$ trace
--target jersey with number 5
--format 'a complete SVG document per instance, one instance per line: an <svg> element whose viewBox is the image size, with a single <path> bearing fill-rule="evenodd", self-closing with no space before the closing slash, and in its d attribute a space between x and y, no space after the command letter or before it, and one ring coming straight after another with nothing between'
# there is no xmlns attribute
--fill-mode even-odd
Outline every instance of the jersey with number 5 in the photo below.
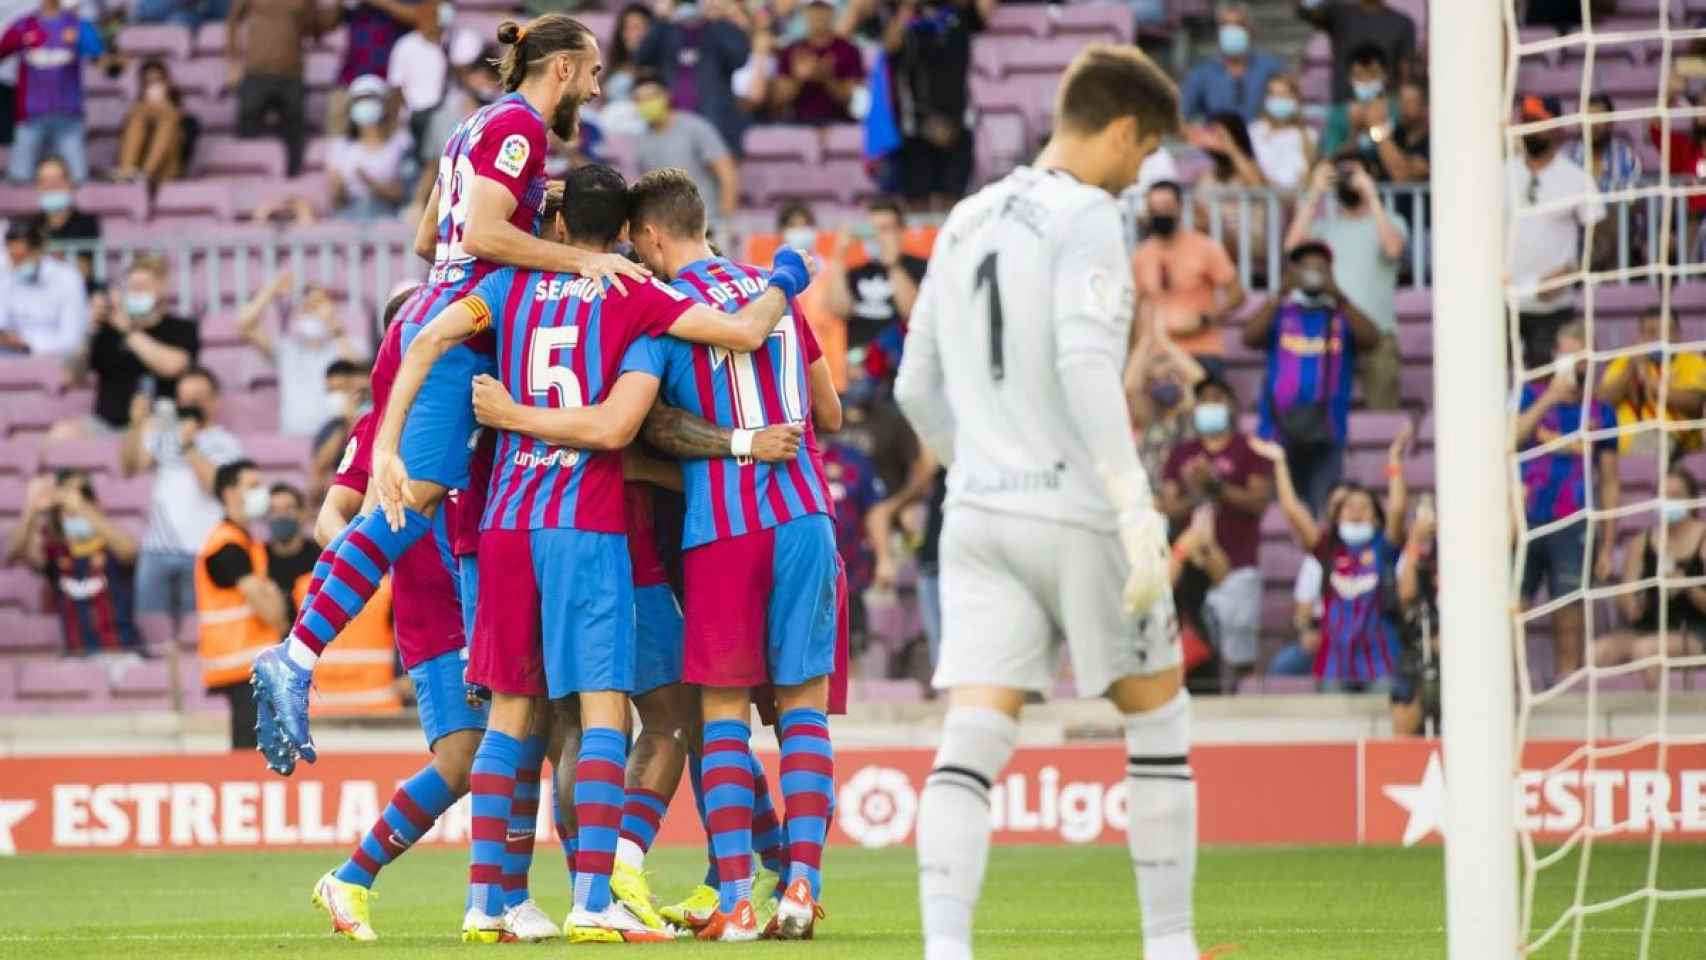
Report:
<svg viewBox="0 0 1706 960"><path fill-rule="evenodd" d="M796 303L791 304L763 346L748 354L666 338L650 342L646 353L636 352L624 369L640 369L660 376L664 401L724 427L754 429L785 424L804 424L810 441L810 403L808 370L822 353ZM693 459L682 464L687 506L683 540L684 549L772 527L811 513L830 513L831 502L822 469L810 456L810 442L805 442L793 460L776 464L758 463L746 458ZM768 288L768 272L717 257L687 265L672 285L698 300L733 314Z"/></svg>
<svg viewBox="0 0 1706 960"><path fill-rule="evenodd" d="M956 205L940 230L910 323L897 393L915 390L944 396L950 412L948 501L1106 530L1113 529L1114 511L1063 390L1060 358L1094 354L1122 370L1128 348L1134 301L1133 282L1117 200L1063 172L1023 167ZM919 433L935 446L945 442L929 436L932 424L918 423Z"/></svg>
<svg viewBox="0 0 1706 960"><path fill-rule="evenodd" d="M599 294L599 280L573 275L504 267L487 276L462 303L474 312L477 327L495 329L498 377L517 403L531 407L570 408L603 402L620 373L623 358L637 339L649 334L663 334L695 302L658 281L627 285L626 294L612 288ZM557 446L520 434L500 430L494 451L492 477L479 529L518 530L565 528L614 533L626 533L621 452L585 451Z"/></svg>
<svg viewBox="0 0 1706 960"><path fill-rule="evenodd" d="M441 157L437 179L438 199L437 242L435 260L429 279L434 284L457 283L465 279L479 279L499 265L474 258L464 251L463 240L474 179L483 178L498 182L509 190L517 203L509 222L529 234L538 234L546 195L547 180L544 171L547 144L544 120L524 97L513 92L473 112L454 130Z"/></svg>

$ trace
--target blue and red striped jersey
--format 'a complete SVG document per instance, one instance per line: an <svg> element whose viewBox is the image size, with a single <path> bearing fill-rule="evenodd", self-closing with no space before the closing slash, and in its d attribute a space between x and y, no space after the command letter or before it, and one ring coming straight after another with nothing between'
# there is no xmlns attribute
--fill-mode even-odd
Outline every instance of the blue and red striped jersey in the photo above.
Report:
<svg viewBox="0 0 1706 960"><path fill-rule="evenodd" d="M659 376L665 401L723 427L752 429L807 421L810 414L809 367L822 354L797 304L792 304L763 346L751 353L743 354L666 337L645 342L646 350L635 354L636 367ZM831 503L821 466L813 459L808 445L803 443L795 460L770 465L734 458L686 461L682 466L688 507L683 542L685 549L771 527L814 513L830 513ZM713 257L686 266L672 285L699 300L731 313L760 296L768 286L768 271Z"/></svg>
<svg viewBox="0 0 1706 960"><path fill-rule="evenodd" d="M546 197L547 179L544 171L547 143L544 120L526 99L517 93L512 93L471 113L453 132L441 156L437 178L438 200L437 248L429 282L435 285L454 284L470 278L477 281L500 265L475 259L462 248L473 184L480 177L505 185L517 202L509 222L530 234L538 235Z"/></svg>
<svg viewBox="0 0 1706 960"><path fill-rule="evenodd" d="M661 283L628 284L625 294L612 288L601 292L599 279L505 267L487 276L464 302L476 313L477 325L495 330L499 378L517 402L530 407L567 408L601 403L622 371L625 353L645 334L663 335L695 301ZM492 478L480 529L518 530L566 528L615 533L626 532L620 453L564 449L521 434L500 431L494 453Z"/></svg>

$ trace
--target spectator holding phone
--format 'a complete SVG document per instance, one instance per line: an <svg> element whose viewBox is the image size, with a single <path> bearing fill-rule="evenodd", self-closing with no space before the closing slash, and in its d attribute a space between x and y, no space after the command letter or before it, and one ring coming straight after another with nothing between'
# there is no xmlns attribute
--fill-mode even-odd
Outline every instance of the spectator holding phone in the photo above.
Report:
<svg viewBox="0 0 1706 960"><path fill-rule="evenodd" d="M151 256L137 259L126 274L122 288L98 294L92 301L94 329L84 350L72 362L74 381L81 382L92 376L95 383L94 408L90 414L56 423L50 435L53 440L116 434L128 427L132 398L142 391L152 397L174 398L177 378L194 366L199 352L199 328L193 320L166 312L167 266L163 258Z"/></svg>
<svg viewBox="0 0 1706 960"><path fill-rule="evenodd" d="M245 341L265 355L275 366L279 389L279 432L289 436L311 436L332 417L345 415L343 395L323 390L327 366L339 360L354 361L360 353L328 291L315 285L305 288L303 299L286 313L290 320L274 329L263 321L295 281L290 271L281 271L251 300L241 306L238 325Z"/></svg>
<svg viewBox="0 0 1706 960"><path fill-rule="evenodd" d="M1422 735L1430 723L1435 734L1440 725L1440 664L1438 594L1438 561L1435 538L1437 520L1432 496L1421 496L1404 548L1397 564L1397 590L1400 607L1402 648L1392 696L1393 733L1397 736Z"/></svg>
<svg viewBox="0 0 1706 960"><path fill-rule="evenodd" d="M44 252L46 240L43 225L34 219L14 219L5 229L6 256L10 267L0 273L0 353L26 353L41 356L69 356L79 348L87 334L89 311L85 280L77 268Z"/></svg>
<svg viewBox="0 0 1706 960"><path fill-rule="evenodd" d="M120 466L127 477L150 472L153 480L149 518L137 566L137 612L170 614L175 624L195 611L194 556L223 517L223 508L213 492L215 471L221 466L242 458L241 445L235 436L219 424L219 383L206 368L193 367L177 379L174 403L137 393L132 402L130 423L120 449Z"/></svg>
<svg viewBox="0 0 1706 960"><path fill-rule="evenodd" d="M137 541L100 509L88 474L75 470L62 470L53 475L39 475L30 482L25 494L24 513L11 532L6 555L7 563L23 562L42 575L53 607L62 619L65 653L70 656L139 651L141 646L133 616L133 581L138 552Z"/></svg>

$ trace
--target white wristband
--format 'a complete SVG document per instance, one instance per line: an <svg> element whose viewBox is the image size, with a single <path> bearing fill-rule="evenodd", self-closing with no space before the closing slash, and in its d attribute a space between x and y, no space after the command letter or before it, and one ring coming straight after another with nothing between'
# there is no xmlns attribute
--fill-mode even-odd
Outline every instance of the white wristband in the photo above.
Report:
<svg viewBox="0 0 1706 960"><path fill-rule="evenodd" d="M736 428L731 431L730 449L733 455L737 457L750 457L756 431L742 428Z"/></svg>

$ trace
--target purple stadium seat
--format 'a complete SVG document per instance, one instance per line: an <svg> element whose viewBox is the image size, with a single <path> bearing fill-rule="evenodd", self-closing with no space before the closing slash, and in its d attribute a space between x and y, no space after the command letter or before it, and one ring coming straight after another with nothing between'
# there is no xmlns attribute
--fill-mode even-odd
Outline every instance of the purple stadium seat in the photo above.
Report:
<svg viewBox="0 0 1706 960"><path fill-rule="evenodd" d="M204 315L200 325L200 341L203 348L210 346L240 346L245 343L241 334L238 313L234 310L222 309L212 311Z"/></svg>
<svg viewBox="0 0 1706 960"><path fill-rule="evenodd" d="M237 101L234 96L202 95L185 98L185 112L191 114L200 122L203 136L231 136L235 134L236 125Z"/></svg>
<svg viewBox="0 0 1706 960"><path fill-rule="evenodd" d="M50 614L38 614L7 610L0 613L0 649L21 653L57 651L61 649L63 638L61 623L58 617Z"/></svg>
<svg viewBox="0 0 1706 960"><path fill-rule="evenodd" d="M174 631L170 615L137 613L134 618L137 629L146 650L151 654L157 656L164 656L173 641Z"/></svg>
<svg viewBox="0 0 1706 960"><path fill-rule="evenodd" d="M1003 76L1025 73L1044 73L1049 75L1051 87L1058 82L1059 75L1077 54L1088 44L1083 37L1063 37L1044 40L1029 40L1006 44L1001 54Z"/></svg>
<svg viewBox="0 0 1706 960"><path fill-rule="evenodd" d="M223 419L233 431L257 432L276 432L279 422L279 402L276 386L239 392L233 390L223 395Z"/></svg>
<svg viewBox="0 0 1706 960"><path fill-rule="evenodd" d="M188 28L172 24L136 24L124 28L118 35L116 44L119 51L128 56L144 58L156 57L172 61L187 60L191 49L191 38Z"/></svg>
<svg viewBox="0 0 1706 960"><path fill-rule="evenodd" d="M40 612L44 581L36 572L21 566L0 568L0 608L21 614L32 614ZM5 621L0 619L0 629L10 625Z"/></svg>
<svg viewBox="0 0 1706 960"><path fill-rule="evenodd" d="M194 53L200 56L222 56L226 52L230 29L224 21L202 24L195 32L192 45Z"/></svg>
<svg viewBox="0 0 1706 960"><path fill-rule="evenodd" d="M614 33L617 14L611 11L587 10L579 10L573 15L592 32L602 46L609 43ZM513 3L508 0L483 0L488 4L496 5L504 9L513 9Z"/></svg>
<svg viewBox="0 0 1706 960"><path fill-rule="evenodd" d="M89 97L84 102L83 118L88 136L116 136L120 132L129 109L129 104L125 99L114 97Z"/></svg>
<svg viewBox="0 0 1706 960"><path fill-rule="evenodd" d="M829 159L849 159L862 160L864 149L864 130L859 124L838 124L823 128L823 146L824 156Z"/></svg>
<svg viewBox="0 0 1706 960"><path fill-rule="evenodd" d="M749 128L744 135L744 156L747 161L764 160L796 164L817 164L821 157L821 143L817 130L811 127L784 125L758 125Z"/></svg>
<svg viewBox="0 0 1706 960"><path fill-rule="evenodd" d="M225 221L231 217L232 197L228 181L217 180L182 180L163 183L155 197L154 209L156 219L183 220L213 218ZM280 149L275 142L270 145L275 152Z"/></svg>
<svg viewBox="0 0 1706 960"><path fill-rule="evenodd" d="M147 189L143 183L98 183L90 182L79 187L76 192L76 205L82 210L102 217L106 221L117 218L139 221L148 219L149 206Z"/></svg>
<svg viewBox="0 0 1706 960"><path fill-rule="evenodd" d="M1413 424L1415 419L1405 411L1355 411L1351 414L1350 433L1352 446L1376 448L1384 452L1406 423Z"/></svg>
<svg viewBox="0 0 1706 960"><path fill-rule="evenodd" d="M850 699L860 702L885 703L903 703L916 702L922 699L923 691L917 680L909 678L898 679L853 679Z"/></svg>
<svg viewBox="0 0 1706 960"><path fill-rule="evenodd" d="M1673 310L1690 313L1706 310L1706 282L1701 282L1698 278L1685 282L1678 282L1673 285L1671 294Z"/></svg>
<svg viewBox="0 0 1706 960"><path fill-rule="evenodd" d="M92 391L80 390L66 393L41 393L31 402L18 404L10 410L7 425L13 439L19 439L26 435L44 433L58 420L86 415L92 407Z"/></svg>
<svg viewBox="0 0 1706 960"><path fill-rule="evenodd" d="M1328 65L1306 65L1299 76L1300 91L1304 100L1311 103L1330 103L1331 83L1331 71Z"/></svg>
<svg viewBox="0 0 1706 960"><path fill-rule="evenodd" d="M202 365L217 372L225 386L224 397L228 400L233 392L245 390L259 382L276 382L276 374L270 362L256 350L248 346L232 347L208 347L201 350L199 360Z"/></svg>
<svg viewBox="0 0 1706 960"><path fill-rule="evenodd" d="M58 391L63 384L64 370L62 362L58 358L29 356L2 356L0 360L0 392L14 390L35 390Z"/></svg>
<svg viewBox="0 0 1706 960"><path fill-rule="evenodd" d="M975 156L979 170L985 175L981 179L993 179L1010 170L1028 156L1025 139L1026 129L1023 119L1015 114L990 112L981 115L975 132L976 142Z"/></svg>
<svg viewBox="0 0 1706 960"><path fill-rule="evenodd" d="M98 473L118 473L119 440L115 437L78 440L65 440L42 444L40 456L42 470L75 469Z"/></svg>
<svg viewBox="0 0 1706 960"><path fill-rule="evenodd" d="M1019 4L1001 6L996 9L984 28L988 34L1023 36L1039 39L1046 38L1052 32L1047 9L1043 5Z"/></svg>
<svg viewBox="0 0 1706 960"><path fill-rule="evenodd" d="M1525 62L1519 67L1517 85L1519 93L1541 96L1580 97L1583 70L1580 63L1551 66L1536 60L1532 62ZM1596 68L1596 74L1602 73L1602 69Z"/></svg>
<svg viewBox="0 0 1706 960"><path fill-rule="evenodd" d="M151 476L145 474L127 478L116 473L112 476L101 478L96 485L96 494L104 510L116 516L125 515L139 517L145 516L150 506L153 480Z"/></svg>
<svg viewBox="0 0 1706 960"><path fill-rule="evenodd" d="M971 71L973 75L986 77L990 79L999 79L1003 73L1002 57L1007 38L994 36L982 36L973 38Z"/></svg>
<svg viewBox="0 0 1706 960"><path fill-rule="evenodd" d="M6 184L0 184L0 217L30 216L39 211L38 201L33 186L17 186Z"/></svg>
<svg viewBox="0 0 1706 960"><path fill-rule="evenodd" d="M38 466L38 444L27 440L13 439L0 439L0 478L4 478L4 482L0 482L0 490L17 485L21 496L21 485L10 478L25 476L35 473Z"/></svg>
<svg viewBox="0 0 1706 960"><path fill-rule="evenodd" d="M497 25L506 19L514 19L514 14L480 10L459 8L453 29L471 32L479 38L483 45L494 43ZM606 40L606 36L599 36L600 43Z"/></svg>
<svg viewBox="0 0 1706 960"><path fill-rule="evenodd" d="M1326 32L1317 30L1311 33L1305 45L1300 65L1305 68L1320 66L1330 68L1332 63L1331 46L1331 41L1329 36Z"/></svg>
<svg viewBox="0 0 1706 960"><path fill-rule="evenodd" d="M335 50L315 50L309 51L304 73L307 84L311 88L321 89L335 86L343 58L342 52Z"/></svg>
<svg viewBox="0 0 1706 960"><path fill-rule="evenodd" d="M1053 16L1053 32L1057 35L1066 34L1079 35L1114 43L1129 43L1134 37L1134 20L1129 8L1119 4L1085 3L1069 3L1048 7Z"/></svg>
<svg viewBox="0 0 1706 960"><path fill-rule="evenodd" d="M157 703L166 699L170 690L170 672L167 662L163 659L134 661L113 670L110 676L110 692L116 698L127 700L142 700Z"/></svg>
<svg viewBox="0 0 1706 960"><path fill-rule="evenodd" d="M106 699L108 685L106 667L102 663L84 658L26 660L19 665L17 693L20 700L75 701L86 703L99 703Z"/></svg>
<svg viewBox="0 0 1706 960"><path fill-rule="evenodd" d="M232 214L236 218L250 219L260 207L267 204L297 198L307 199L318 215L324 216L329 213L330 190L326 176L322 173L306 173L295 178L279 178L270 176L237 178L232 180Z"/></svg>
<svg viewBox="0 0 1706 960"><path fill-rule="evenodd" d="M1399 326L1397 333L1397 338L1400 355L1405 362L1427 363L1431 361L1433 348L1433 337L1431 329L1420 325L1410 324Z"/></svg>
<svg viewBox="0 0 1706 960"><path fill-rule="evenodd" d="M209 137L202 141L196 151L196 173L202 177L216 174L283 177L285 172L285 156L281 144L274 138L245 139L232 137Z"/></svg>
<svg viewBox="0 0 1706 960"><path fill-rule="evenodd" d="M1397 313L1401 321L1412 319L1428 320L1432 314L1431 290L1426 288L1402 288L1397 291L1395 304Z"/></svg>
<svg viewBox="0 0 1706 960"><path fill-rule="evenodd" d="M204 57L171 63L172 83L185 94L198 94L211 97L226 93L231 90L229 61L222 57Z"/></svg>
<svg viewBox="0 0 1706 960"><path fill-rule="evenodd" d="M125 66L117 76L109 76L105 70L86 60L82 73L84 94L89 97L112 96L123 98L132 95L136 89L135 79L138 71L140 61L133 61Z"/></svg>
<svg viewBox="0 0 1706 960"><path fill-rule="evenodd" d="M1636 314L1659 305L1660 299L1660 287L1652 284L1623 284L1609 283L1597 285L1593 291L1593 297L1596 314L1619 313Z"/></svg>
<svg viewBox="0 0 1706 960"><path fill-rule="evenodd" d="M1633 106L1643 99L1650 105L1657 100L1659 92L1659 65L1646 63L1636 64L1613 59L1602 63L1596 61L1594 75L1594 90L1608 93L1621 103L1626 100Z"/></svg>
<svg viewBox="0 0 1706 960"><path fill-rule="evenodd" d="M292 470L299 469L308 462L310 454L310 444L307 438L282 436L274 433L244 433L239 437L245 456L255 461L258 467L265 471Z"/></svg>

